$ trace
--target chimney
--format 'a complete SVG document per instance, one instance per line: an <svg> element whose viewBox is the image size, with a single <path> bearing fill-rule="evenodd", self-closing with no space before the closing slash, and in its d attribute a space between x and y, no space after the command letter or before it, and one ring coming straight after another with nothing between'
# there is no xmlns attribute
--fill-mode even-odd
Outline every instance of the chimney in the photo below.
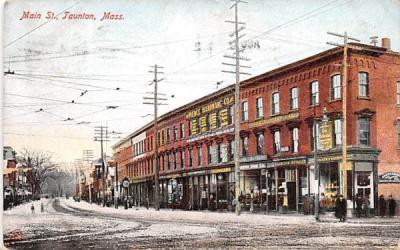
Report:
<svg viewBox="0 0 400 250"><path fill-rule="evenodd" d="M391 50L391 42L390 38L382 38L382 47L388 50Z"/></svg>

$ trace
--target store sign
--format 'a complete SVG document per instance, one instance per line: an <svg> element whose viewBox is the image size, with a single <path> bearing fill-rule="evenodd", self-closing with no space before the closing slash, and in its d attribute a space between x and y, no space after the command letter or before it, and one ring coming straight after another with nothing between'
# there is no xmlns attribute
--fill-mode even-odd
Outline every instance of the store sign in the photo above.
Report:
<svg viewBox="0 0 400 250"><path fill-rule="evenodd" d="M278 161L276 162L268 163L268 168L270 168L284 166L302 165L305 165L306 163L306 159L297 159L295 160Z"/></svg>
<svg viewBox="0 0 400 250"><path fill-rule="evenodd" d="M214 174L221 173L231 172L231 168L229 167L226 168L216 169L214 169L209 171L210 174Z"/></svg>
<svg viewBox="0 0 400 250"><path fill-rule="evenodd" d="M206 174L206 172L204 169L203 171L199 171L191 172L187 173L187 176L191 176L204 175Z"/></svg>
<svg viewBox="0 0 400 250"><path fill-rule="evenodd" d="M400 173L394 172L388 172L384 174L379 176L379 183L400 183Z"/></svg>
<svg viewBox="0 0 400 250"><path fill-rule="evenodd" d="M329 156L325 157L320 157L318 158L318 162L331 162L340 160L343 158L340 156Z"/></svg>
<svg viewBox="0 0 400 250"><path fill-rule="evenodd" d="M295 119L299 117L299 113L297 112L293 112L295 113L291 113L283 115L276 116L269 118L257 121L250 124L249 127L250 128L258 127L271 124L282 122Z"/></svg>
<svg viewBox="0 0 400 250"><path fill-rule="evenodd" d="M252 164L240 166L240 170L249 170L258 169L262 169L266 168L266 164L264 163L260 163L256 164Z"/></svg>
<svg viewBox="0 0 400 250"><path fill-rule="evenodd" d="M333 147L332 130L332 122L328 121L324 122L323 122L320 127L320 135L319 139L321 148L320 149L324 151L327 150L331 149Z"/></svg>

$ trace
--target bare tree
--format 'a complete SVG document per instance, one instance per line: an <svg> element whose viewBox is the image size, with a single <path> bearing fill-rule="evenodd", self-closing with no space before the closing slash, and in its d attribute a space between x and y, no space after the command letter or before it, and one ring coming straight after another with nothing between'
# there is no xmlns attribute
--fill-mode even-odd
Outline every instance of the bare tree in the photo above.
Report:
<svg viewBox="0 0 400 250"><path fill-rule="evenodd" d="M42 188L48 177L50 177L57 168L57 166L52 160L52 154L39 151L32 151L25 149L19 154L18 161L22 166L24 168L30 168L31 170L26 173L27 180L32 188L32 193L33 197L38 197L42 192Z"/></svg>

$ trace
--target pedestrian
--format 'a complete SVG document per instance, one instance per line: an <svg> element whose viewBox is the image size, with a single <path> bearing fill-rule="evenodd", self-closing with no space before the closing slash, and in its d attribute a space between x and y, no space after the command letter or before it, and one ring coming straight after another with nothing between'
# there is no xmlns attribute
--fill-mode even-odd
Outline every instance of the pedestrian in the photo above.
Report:
<svg viewBox="0 0 400 250"><path fill-rule="evenodd" d="M149 202L150 204L149 199L149 198L150 197L146 196L146 207L147 211L149 208Z"/></svg>
<svg viewBox="0 0 400 250"><path fill-rule="evenodd" d="M347 203L346 199L344 199L343 195L339 195L341 196L337 198L336 203L336 209L335 213L336 217L340 219L340 222L345 222L346 218L347 208Z"/></svg>
<svg viewBox="0 0 400 250"><path fill-rule="evenodd" d="M315 213L315 198L314 194L311 194L310 199L310 211L313 216Z"/></svg>
<svg viewBox="0 0 400 250"><path fill-rule="evenodd" d="M35 213L34 209L35 210L33 203L31 206L31 211L33 215Z"/></svg>
<svg viewBox="0 0 400 250"><path fill-rule="evenodd" d="M396 209L396 205L397 205L395 200L393 199L392 195L390 195L388 201L389 213L389 217L393 217L395 214Z"/></svg>
<svg viewBox="0 0 400 250"><path fill-rule="evenodd" d="M41 212L44 212L44 205L42 201L41 206Z"/></svg>
<svg viewBox="0 0 400 250"><path fill-rule="evenodd" d="M379 202L378 200L379 206L379 213L381 217L384 217L386 212L386 201L383 194L381 194L379 198Z"/></svg>
<svg viewBox="0 0 400 250"><path fill-rule="evenodd" d="M251 190L250 197L250 212L253 213L254 211L254 195L253 190Z"/></svg>
<svg viewBox="0 0 400 250"><path fill-rule="evenodd" d="M304 199L304 204L303 209L304 215L308 215L310 212L310 200L308 194L305 194Z"/></svg>
<svg viewBox="0 0 400 250"><path fill-rule="evenodd" d="M363 200L361 195L359 194L357 194L356 197L356 213L358 218L362 217L361 216L362 210Z"/></svg>
<svg viewBox="0 0 400 250"><path fill-rule="evenodd" d="M369 195L366 195L363 200L363 209L365 213L366 218L369 218L370 216L370 206Z"/></svg>

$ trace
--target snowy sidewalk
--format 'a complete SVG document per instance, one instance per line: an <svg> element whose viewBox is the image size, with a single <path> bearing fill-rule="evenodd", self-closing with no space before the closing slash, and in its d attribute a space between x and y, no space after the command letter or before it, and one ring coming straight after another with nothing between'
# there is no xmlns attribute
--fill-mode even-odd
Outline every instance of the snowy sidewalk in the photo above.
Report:
<svg viewBox="0 0 400 250"><path fill-rule="evenodd" d="M126 209L121 205L117 210L113 207L103 207L96 204L91 204L84 201L78 202L72 200L60 199L60 205L68 209L80 209L107 215L127 215L127 217L145 219L154 219L162 221L168 221L175 220L191 222L206 223L243 223L249 225L291 224L303 224L316 223L313 215L291 214L280 214L274 213L266 214L262 214L243 212L240 216L236 216L234 213L228 212L214 212L206 210L198 211L191 211L164 209L160 209L160 211L156 211L152 208L147 209L143 207ZM348 218L346 224L375 224L400 223L400 217L388 218L373 217L371 218ZM320 217L322 222L327 223L337 223L340 221L332 214L325 214Z"/></svg>

